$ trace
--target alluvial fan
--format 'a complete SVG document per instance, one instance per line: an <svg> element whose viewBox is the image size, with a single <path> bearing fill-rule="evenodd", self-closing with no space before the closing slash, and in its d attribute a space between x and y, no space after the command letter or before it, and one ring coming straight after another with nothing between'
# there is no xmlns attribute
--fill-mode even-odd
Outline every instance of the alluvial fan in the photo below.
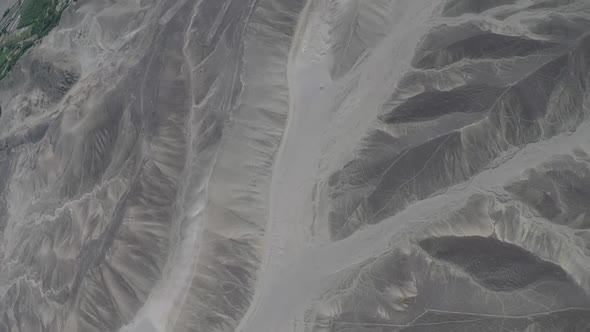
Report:
<svg viewBox="0 0 590 332"><path fill-rule="evenodd" d="M25 0L0 5L0 177L0 332L292 332L479 331L590 332L590 2L581 0Z"/></svg>

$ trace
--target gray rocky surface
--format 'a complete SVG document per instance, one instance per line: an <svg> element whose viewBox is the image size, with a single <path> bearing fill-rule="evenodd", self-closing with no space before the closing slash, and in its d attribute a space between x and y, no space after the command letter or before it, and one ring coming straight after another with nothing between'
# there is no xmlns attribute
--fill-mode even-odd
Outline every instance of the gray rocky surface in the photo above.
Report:
<svg viewBox="0 0 590 332"><path fill-rule="evenodd" d="M0 85L0 332L177 332L310 332L469 331L590 332L590 1L579 0L77 0L66 8L57 27L24 55Z"/></svg>

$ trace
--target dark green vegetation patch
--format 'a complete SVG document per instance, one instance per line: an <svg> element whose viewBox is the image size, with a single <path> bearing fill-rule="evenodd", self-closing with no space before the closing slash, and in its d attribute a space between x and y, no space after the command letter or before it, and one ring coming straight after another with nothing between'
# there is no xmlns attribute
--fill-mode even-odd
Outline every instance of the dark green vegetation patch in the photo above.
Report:
<svg viewBox="0 0 590 332"><path fill-rule="evenodd" d="M24 38L24 36L20 36L18 37L12 38L3 43L0 47L0 79L4 78L10 70L16 63L19 58L23 55L26 50L32 46L34 42L29 38Z"/></svg>
<svg viewBox="0 0 590 332"><path fill-rule="evenodd" d="M58 9L59 4L58 0L24 0L21 10L21 16L18 28L23 30L0 43L0 79L3 79L24 53L29 48L34 44L34 42L48 34L59 22L63 8Z"/></svg>
<svg viewBox="0 0 590 332"><path fill-rule="evenodd" d="M59 22L59 18L61 14L57 9L57 0L25 0L23 4L20 24L19 27L23 27L30 26L30 30L31 34L40 37L44 36Z"/></svg>

